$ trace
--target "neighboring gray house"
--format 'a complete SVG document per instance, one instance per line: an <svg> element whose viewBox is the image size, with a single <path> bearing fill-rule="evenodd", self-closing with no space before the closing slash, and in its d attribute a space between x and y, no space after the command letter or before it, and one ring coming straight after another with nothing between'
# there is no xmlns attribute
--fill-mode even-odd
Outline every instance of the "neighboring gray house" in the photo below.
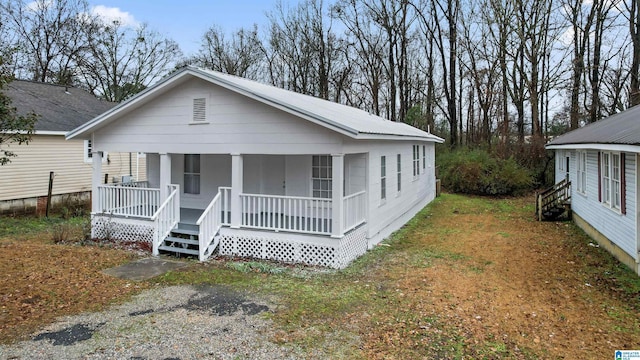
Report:
<svg viewBox="0 0 640 360"><path fill-rule="evenodd" d="M51 171L55 173L52 192L56 201L61 201L64 196L70 195L88 198L91 188L92 165L91 144L88 140L65 141L64 135L69 131L85 123L100 114L114 107L116 103L101 100L85 90L75 88L29 81L13 80L4 90L19 114L35 113L39 115L39 119L35 125L35 132L29 144L11 145L10 149L19 155L11 159L10 163L0 167L0 213L26 213L43 209L48 189L49 175ZM121 179L121 175L146 175L144 155L133 154L109 153L102 168L102 176L108 173L110 182Z"/></svg>
<svg viewBox="0 0 640 360"><path fill-rule="evenodd" d="M67 139L93 140L94 175L93 180L93 235L99 237L108 236L152 242L154 255L161 251L192 254L205 261L217 248L220 254L261 258L341 268L402 226L435 197L435 144L444 140L406 124L389 121L361 110L213 71L188 67L168 77L136 96L69 133ZM147 182L129 186L102 186L100 169L102 154L113 151L148 153Z"/></svg>
<svg viewBox="0 0 640 360"><path fill-rule="evenodd" d="M568 177L571 182L571 206L574 222L617 258L640 275L640 225L638 215L638 198L640 182L637 169L640 152L640 106L636 106L620 113L564 134L548 143L545 148L555 151L555 173L557 182Z"/></svg>

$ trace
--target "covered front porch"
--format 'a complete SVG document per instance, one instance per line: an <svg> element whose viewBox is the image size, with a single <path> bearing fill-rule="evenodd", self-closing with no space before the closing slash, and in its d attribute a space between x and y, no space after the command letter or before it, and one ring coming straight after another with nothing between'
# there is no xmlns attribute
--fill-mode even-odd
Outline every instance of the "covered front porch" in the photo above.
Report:
<svg viewBox="0 0 640 360"><path fill-rule="evenodd" d="M163 251L193 255L204 261L217 250L222 255L244 256L341 268L367 250L366 232L362 226L367 220L367 203L365 154L311 155L180 154L148 154L148 181L109 185L94 185L93 208L93 236L152 242L154 256ZM94 157L94 173L100 163Z"/></svg>

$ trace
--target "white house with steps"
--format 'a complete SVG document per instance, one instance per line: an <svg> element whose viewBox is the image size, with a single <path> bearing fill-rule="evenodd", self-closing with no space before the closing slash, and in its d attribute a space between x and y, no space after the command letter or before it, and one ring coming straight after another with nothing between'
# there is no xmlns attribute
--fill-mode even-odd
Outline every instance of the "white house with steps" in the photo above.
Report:
<svg viewBox="0 0 640 360"><path fill-rule="evenodd" d="M342 268L403 225L435 197L435 145L443 139L405 124L393 122L354 108L209 70L187 67L175 73L131 99L67 134L67 139L89 139L93 143L92 236L152 242L154 255L164 252L192 254L203 261L216 251L223 255L250 257ZM115 151L147 153L147 181L115 185L101 185L102 154Z"/></svg>

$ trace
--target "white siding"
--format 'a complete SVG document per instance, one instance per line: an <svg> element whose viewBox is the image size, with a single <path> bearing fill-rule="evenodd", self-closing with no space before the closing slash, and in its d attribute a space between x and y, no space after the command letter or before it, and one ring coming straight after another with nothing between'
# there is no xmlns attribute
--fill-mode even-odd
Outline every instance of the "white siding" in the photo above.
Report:
<svg viewBox="0 0 640 360"><path fill-rule="evenodd" d="M578 193L575 183L577 168L573 165L570 173L572 184L572 210L596 229L630 255L637 260L636 217L636 170L637 166L635 154L627 153L625 165L626 187L626 214L621 214L600 203L598 197L598 152L594 150L587 150L587 175L586 194ZM571 166L576 163L576 152L571 150Z"/></svg>
<svg viewBox="0 0 640 360"><path fill-rule="evenodd" d="M92 164L84 162L84 140L65 141L64 136L42 135L34 135L28 145L14 145L9 148L18 155L8 164L0 167L0 201L5 200L46 196L48 190L49 172L53 170L55 174L52 190L53 194L62 194L87 191L91 191ZM129 174L129 153L109 152L107 161L102 164L102 180L107 173L111 183L114 177L119 180L121 176ZM140 158L134 153L131 158L131 166L134 178L138 170L140 180L146 180L146 161L144 157Z"/></svg>
<svg viewBox="0 0 640 360"><path fill-rule="evenodd" d="M432 161L434 150L434 143L406 142L386 142L373 146L369 156L369 183L368 196L370 211L370 218L368 222L368 239L377 238L377 241L383 240L376 235L388 232L387 228L397 219L404 215L418 204L431 201L435 196L435 174ZM422 145L427 145L427 161L431 163L423 174L422 165L420 169L420 175L415 181L413 175L413 145L420 145L420 158L422 164ZM380 196L380 160L380 156L386 156L386 163L387 175L386 179L387 195L385 201L381 201ZM397 153L402 155L402 189L400 193L396 192L397 186L396 168L397 164ZM395 228L390 231L398 230Z"/></svg>
<svg viewBox="0 0 640 360"><path fill-rule="evenodd" d="M207 154L205 153L283 154L320 154L341 153L340 145L344 137L317 125L199 79L192 79L125 115L120 119L95 133L95 147L100 150L109 151L129 151ZM193 97L205 97L207 101L206 122L194 124L192 120Z"/></svg>

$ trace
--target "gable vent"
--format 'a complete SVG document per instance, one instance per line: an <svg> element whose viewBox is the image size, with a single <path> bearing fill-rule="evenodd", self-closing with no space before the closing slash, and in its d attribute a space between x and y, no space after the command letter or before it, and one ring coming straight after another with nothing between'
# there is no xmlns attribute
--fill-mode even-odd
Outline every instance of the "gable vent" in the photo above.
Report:
<svg viewBox="0 0 640 360"><path fill-rule="evenodd" d="M206 120L206 99L204 98L197 98L193 99L193 121L196 122L202 122Z"/></svg>

